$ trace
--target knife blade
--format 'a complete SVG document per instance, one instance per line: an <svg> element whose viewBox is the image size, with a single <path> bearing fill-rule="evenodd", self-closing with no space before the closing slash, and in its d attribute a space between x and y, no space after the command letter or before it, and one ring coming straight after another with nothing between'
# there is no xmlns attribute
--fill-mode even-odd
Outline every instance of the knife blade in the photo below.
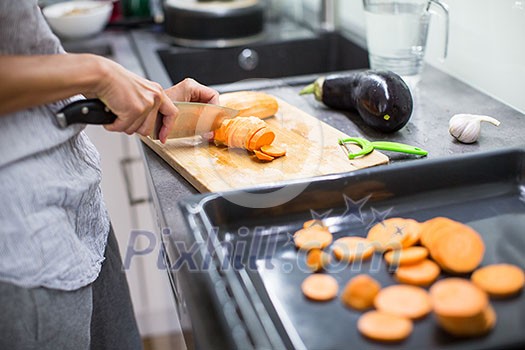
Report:
<svg viewBox="0 0 525 350"><path fill-rule="evenodd" d="M192 102L184 102L172 101L179 111L173 127L168 135L168 139L173 138L180 138L201 135L219 128L224 120L233 118L239 114L238 110L211 104ZM72 124L80 123L87 124L110 124L114 122L117 117L100 99L86 99L76 101L69 104L62 108L56 115L57 120L60 127L64 128ZM158 139L160 130L163 124L163 116L158 114L153 131L149 136L153 139Z"/></svg>

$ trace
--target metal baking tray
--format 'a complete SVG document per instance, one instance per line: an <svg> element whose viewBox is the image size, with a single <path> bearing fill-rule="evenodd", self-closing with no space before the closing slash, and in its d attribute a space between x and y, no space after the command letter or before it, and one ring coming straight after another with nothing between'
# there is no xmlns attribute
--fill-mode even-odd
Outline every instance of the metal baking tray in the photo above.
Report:
<svg viewBox="0 0 525 350"><path fill-rule="evenodd" d="M525 292L507 300L491 300L498 316L496 327L485 337L466 339L454 338L440 329L432 315L415 322L414 332L406 341L396 344L384 344L368 340L357 333L356 322L361 313L344 307L339 298L326 302L312 302L301 294L300 283L311 273L304 266L304 254L295 249L291 236L305 221L314 217L325 217L336 239L348 235L365 236L369 226L383 218L402 216L422 221L438 216L446 216L472 226L483 236L486 251L482 265L503 262L515 264L525 269L525 148L514 148L445 158L411 161L335 175L240 191L192 196L180 204L192 241L199 246L194 255L207 280L206 286L213 291L215 307L221 311L233 348L357 349L469 349L523 348L525 344ZM337 279L341 290L351 277L360 273L369 273L384 286L396 283L384 262L375 256L372 260L358 265L331 265L327 272ZM294 191L299 194L289 200L284 200Z"/></svg>

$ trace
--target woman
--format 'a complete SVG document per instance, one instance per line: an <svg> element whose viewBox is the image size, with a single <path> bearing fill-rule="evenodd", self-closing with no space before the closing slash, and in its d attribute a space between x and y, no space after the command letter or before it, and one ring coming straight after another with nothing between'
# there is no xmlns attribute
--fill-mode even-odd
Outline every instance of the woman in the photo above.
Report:
<svg viewBox="0 0 525 350"><path fill-rule="evenodd" d="M106 58L88 54L65 54L58 39L51 33L35 0L0 1L0 265L0 349L140 349L141 344L117 247L101 194L99 155L79 125L60 130L54 116L59 109L75 99L86 97L99 97L118 117L114 124L104 126L110 131L149 135L158 113L164 115L160 138L163 143L178 113L171 100L194 101L214 104L219 100L217 92L188 79L166 90L155 83L139 77Z"/></svg>

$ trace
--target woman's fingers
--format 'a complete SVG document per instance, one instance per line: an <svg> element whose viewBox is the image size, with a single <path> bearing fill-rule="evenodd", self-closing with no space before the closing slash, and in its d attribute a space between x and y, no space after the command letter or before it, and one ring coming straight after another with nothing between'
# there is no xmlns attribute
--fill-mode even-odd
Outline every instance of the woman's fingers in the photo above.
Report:
<svg viewBox="0 0 525 350"><path fill-rule="evenodd" d="M178 110L173 103L166 93L163 92L163 99L161 104L158 110L159 118L162 114L162 124L163 124L159 133L159 138L162 143L165 143L169 133L173 128L176 116L178 115Z"/></svg>
<svg viewBox="0 0 525 350"><path fill-rule="evenodd" d="M166 92L170 98L174 101L197 102L216 104L219 102L219 95L217 91L213 89L203 85L190 78L187 78L177 84L166 90Z"/></svg>

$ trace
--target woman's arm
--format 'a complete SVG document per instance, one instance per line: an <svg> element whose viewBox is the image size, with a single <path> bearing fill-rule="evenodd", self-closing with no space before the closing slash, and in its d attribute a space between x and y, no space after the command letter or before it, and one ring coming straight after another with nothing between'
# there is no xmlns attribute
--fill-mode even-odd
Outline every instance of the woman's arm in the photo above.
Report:
<svg viewBox="0 0 525 350"><path fill-rule="evenodd" d="M114 62L103 57L89 54L61 54L57 55L29 56L12 56L0 55L0 116L9 113L62 99L77 94L100 98L118 117L114 123L104 126L107 130L124 132L128 134L137 133L144 135L150 134L158 113L164 114L162 135L167 135L177 114L177 110L166 93L159 84L152 82L130 72Z"/></svg>

